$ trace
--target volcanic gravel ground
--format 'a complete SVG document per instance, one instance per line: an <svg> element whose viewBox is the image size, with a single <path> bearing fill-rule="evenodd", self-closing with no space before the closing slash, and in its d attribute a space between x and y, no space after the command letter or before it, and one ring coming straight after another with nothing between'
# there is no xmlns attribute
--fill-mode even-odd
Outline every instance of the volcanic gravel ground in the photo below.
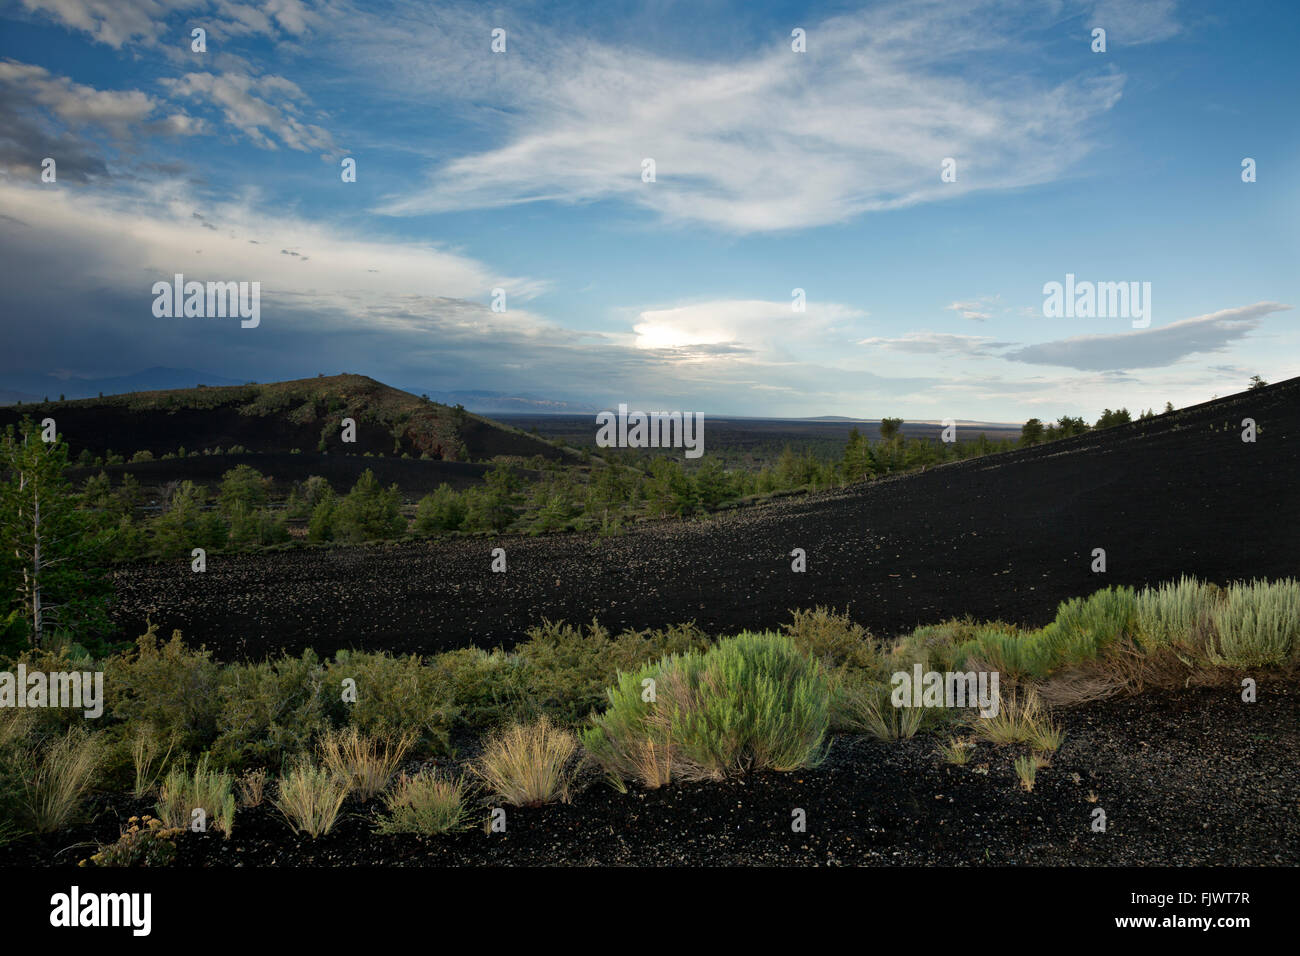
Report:
<svg viewBox="0 0 1300 956"><path fill-rule="evenodd" d="M832 605L883 636L964 614L1038 627L1051 618L1059 601L1111 584L1143 585L1190 574L1216 581L1294 575L1299 568L1300 378L1131 425L830 493L784 499L695 521L649 521L611 539L582 534L451 539L426 543L208 557L207 573L191 573L189 560L132 566L117 573L118 621L129 634L142 632L147 617L228 659L312 647L325 655L345 646L428 652L469 645L512 645L543 618L641 628L693 620L707 631L721 633L780 625L792 608ZM1249 416L1260 427L1256 443L1243 443L1241 421ZM490 550L505 548L509 570L492 574ZM1107 573L1092 573L1093 548L1106 549ZM807 572L791 571L793 548L807 551Z"/></svg>
<svg viewBox="0 0 1300 956"><path fill-rule="evenodd" d="M487 809L476 809L473 829L439 836L381 836L373 833L374 805L349 804L336 830L317 840L294 836L275 810L265 806L238 812L232 837L186 833L179 838L179 865L723 865L1047 864L1052 865L1300 865L1300 772L1293 757L1300 751L1300 690L1265 679L1257 703L1243 704L1234 688L1158 693L1098 703L1057 715L1067 738L1029 794L1019 788L1012 766L1016 750L980 743L966 766L946 765L937 754L938 735L889 744L864 737L838 737L824 763L814 770L618 793L596 778L568 804L507 809L507 832L487 835L480 825ZM0 864L74 863L117 835L120 820L150 808L146 800L105 798L93 824L43 840L30 838L0 849ZM807 832L791 831L792 810L806 810ZM1092 832L1093 811L1101 807L1107 818L1105 833Z"/></svg>

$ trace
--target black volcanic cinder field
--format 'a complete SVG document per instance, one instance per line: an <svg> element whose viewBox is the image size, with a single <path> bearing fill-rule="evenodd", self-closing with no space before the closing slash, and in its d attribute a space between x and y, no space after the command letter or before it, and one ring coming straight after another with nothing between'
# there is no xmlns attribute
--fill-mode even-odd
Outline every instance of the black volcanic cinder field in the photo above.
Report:
<svg viewBox="0 0 1300 956"><path fill-rule="evenodd" d="M468 645L511 645L543 618L639 628L693 620L710 633L777 626L795 606L833 605L884 637L948 617L968 615L1037 627L1050 618L1059 601L1111 584L1142 585L1189 574L1213 581L1290 576L1300 570L1300 499L1295 486L1300 462L1300 380L1294 380L1097 433L830 493L781 500L696 521L647 523L608 539L585 534L459 538L425 543L211 557L205 575L191 573L188 561L130 566L117 572L118 621L128 633L142 633L147 619L225 657L255 657L310 646L322 654L349 647L429 652ZM508 572L490 572L490 550L505 548ZM790 551L806 550L807 572L792 573ZM1107 573L1091 572L1094 548L1106 549ZM1257 441L1241 441L1244 418L1257 422Z"/></svg>

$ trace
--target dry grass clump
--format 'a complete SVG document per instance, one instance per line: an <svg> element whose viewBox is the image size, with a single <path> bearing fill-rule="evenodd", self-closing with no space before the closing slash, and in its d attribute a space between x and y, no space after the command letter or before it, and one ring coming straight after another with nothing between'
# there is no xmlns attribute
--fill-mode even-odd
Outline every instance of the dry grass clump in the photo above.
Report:
<svg viewBox="0 0 1300 956"><path fill-rule="evenodd" d="M200 809L204 812L205 825L221 831L227 839L232 831L235 812L235 801L233 793L233 777L228 773L209 770L207 756L203 755L191 775L184 767L174 768L168 772L160 787L157 808L158 817L166 828L189 829L194 819L194 811Z"/></svg>
<svg viewBox="0 0 1300 956"><path fill-rule="evenodd" d="M1029 744L1038 750L1050 752L1058 749L1064 736L1044 710L1037 693L1033 688L1013 689L1010 695L1003 696L997 714L993 716L976 718L972 724L975 735L996 745Z"/></svg>
<svg viewBox="0 0 1300 956"><path fill-rule="evenodd" d="M305 761L299 764L281 779L278 786L278 796L272 803L281 813L295 834L305 833L314 839L330 832L337 819L343 802L349 791L349 782L322 768Z"/></svg>
<svg viewBox="0 0 1300 956"><path fill-rule="evenodd" d="M349 790L363 802L385 790L403 758L414 742L414 735L409 732L401 734L379 734L373 737L362 735L354 725L344 729L327 732L319 743L324 766L333 774L347 783Z"/></svg>
<svg viewBox="0 0 1300 956"><path fill-rule="evenodd" d="M544 716L531 723L512 725L489 736L482 755L470 768L483 781L492 793L508 803L518 806L535 806L558 801L567 802L576 768L574 758L579 748L578 740L573 733L552 723L548 717Z"/></svg>
<svg viewBox="0 0 1300 956"><path fill-rule="evenodd" d="M423 771L413 776L402 775L391 793L385 796L384 800L388 813L378 819L378 832L386 834L400 833L439 834L462 828L467 814L466 802L468 787L462 778L448 779Z"/></svg>
<svg viewBox="0 0 1300 956"><path fill-rule="evenodd" d="M846 698L846 711L851 715L855 728L883 741L897 741L912 738L919 730L926 716L926 708L919 705L895 706L890 699L888 689L877 689Z"/></svg>
<svg viewBox="0 0 1300 956"><path fill-rule="evenodd" d="M265 791L267 780L267 773L265 769L259 769L247 772L240 777L237 784L240 808L253 808L261 805L265 798Z"/></svg>
<svg viewBox="0 0 1300 956"><path fill-rule="evenodd" d="M98 739L82 730L71 730L65 735L55 739L41 755L34 750L26 752L21 773L22 787L22 808L29 824L37 833L50 833L62 828L71 821L88 791L101 762L102 752Z"/></svg>
<svg viewBox="0 0 1300 956"><path fill-rule="evenodd" d="M954 737L939 745L938 752L945 762L959 766L964 766L969 762L971 754L975 746L974 741L969 738L962 738Z"/></svg>
<svg viewBox="0 0 1300 956"><path fill-rule="evenodd" d="M142 798L156 787L160 776L167 767L174 749L176 741L174 736L169 738L165 747L154 725L147 722L136 727L130 738L130 749L134 771L134 784L133 793L136 798Z"/></svg>
<svg viewBox="0 0 1300 956"><path fill-rule="evenodd" d="M1017 757L1014 762L1014 768L1022 788L1027 792L1032 792L1036 782L1036 772L1050 764L1038 754L1031 754Z"/></svg>

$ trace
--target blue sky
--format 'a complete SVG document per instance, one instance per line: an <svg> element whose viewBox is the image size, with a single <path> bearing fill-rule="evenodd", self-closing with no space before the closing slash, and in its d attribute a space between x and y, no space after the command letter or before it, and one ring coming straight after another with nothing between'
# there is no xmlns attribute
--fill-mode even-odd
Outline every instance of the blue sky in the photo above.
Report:
<svg viewBox="0 0 1300 956"><path fill-rule="evenodd" d="M618 403L729 414L941 418L1009 421L1201 401L1242 389L1252 373L1273 381L1300 374L1297 74L1292 48L1300 15L1294 3L1050 2L467 4L135 0L26 0L1 6L0 32L0 375L39 371L74 379L116 376L152 366L195 368L227 378L269 380L354 370L405 387L523 393L610 407ZM253 330L225 318L155 318L151 284L179 272L190 279L261 282L261 324ZM1089 281L1151 283L1150 327L1116 316L1045 318L1043 285L1071 274ZM42 158L57 160L57 182L41 182ZM343 158L356 159L357 182L340 181ZM1256 160L1257 182L1241 181L1244 157ZM206 30L206 52L191 51L193 28ZM956 159L956 182L941 182L941 163ZM505 53L490 50L494 28L506 30ZM494 288L506 290L506 311L491 311ZM1106 29L1106 52L1092 51L1095 27ZM791 50L793 29L806 31L806 52ZM655 159L655 182L642 181L644 158ZM793 289L805 290L806 311L792 309Z"/></svg>

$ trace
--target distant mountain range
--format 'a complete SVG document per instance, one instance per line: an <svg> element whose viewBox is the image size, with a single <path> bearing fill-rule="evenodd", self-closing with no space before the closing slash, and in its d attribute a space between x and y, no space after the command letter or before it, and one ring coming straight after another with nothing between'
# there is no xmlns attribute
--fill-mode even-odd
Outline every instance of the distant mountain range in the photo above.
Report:
<svg viewBox="0 0 1300 956"><path fill-rule="evenodd" d="M0 404L38 402L46 400L91 398L140 391L152 391L191 388L198 385L219 386L237 385L245 383L194 369L180 369L155 367L128 375L93 379L71 377L50 373L0 372Z"/></svg>
<svg viewBox="0 0 1300 956"><path fill-rule="evenodd" d="M486 415L501 414L580 414L593 413L603 410L596 406L586 403L544 398L533 395L517 395L506 392L479 390L463 390L437 391L405 386L405 391L418 395L426 395L433 401L450 406L461 405L468 411Z"/></svg>
<svg viewBox="0 0 1300 956"><path fill-rule="evenodd" d="M224 386L248 384L246 379L236 380L193 368L154 367L127 375L99 378L74 377L55 373L11 372L0 373L0 405L11 405L19 402L32 403L63 398L70 400L137 392L193 388L199 385ZM539 413L575 414L593 413L601 409L589 404L488 390L434 390L418 387L402 387L403 391L416 395L426 395L435 402L451 406L459 404L468 410L479 414L510 413L520 414Z"/></svg>
<svg viewBox="0 0 1300 956"><path fill-rule="evenodd" d="M80 378L50 373L0 372L0 405L41 402L45 400L93 398L134 392L185 389L203 385L212 387L249 384L248 380L238 380L191 368L154 367L127 375L101 378ZM417 396L426 396L435 402L450 406L460 405L470 412L486 416L543 414L572 415L593 414L616 406L599 406L585 402L498 391L472 389L454 390L433 390L416 386L398 386L401 390ZM809 422L878 424L878 419L828 415L790 419ZM956 420L960 427L1019 428L1020 424L981 422ZM712 415L719 419L741 419L749 416ZM918 421L909 424L943 424Z"/></svg>

